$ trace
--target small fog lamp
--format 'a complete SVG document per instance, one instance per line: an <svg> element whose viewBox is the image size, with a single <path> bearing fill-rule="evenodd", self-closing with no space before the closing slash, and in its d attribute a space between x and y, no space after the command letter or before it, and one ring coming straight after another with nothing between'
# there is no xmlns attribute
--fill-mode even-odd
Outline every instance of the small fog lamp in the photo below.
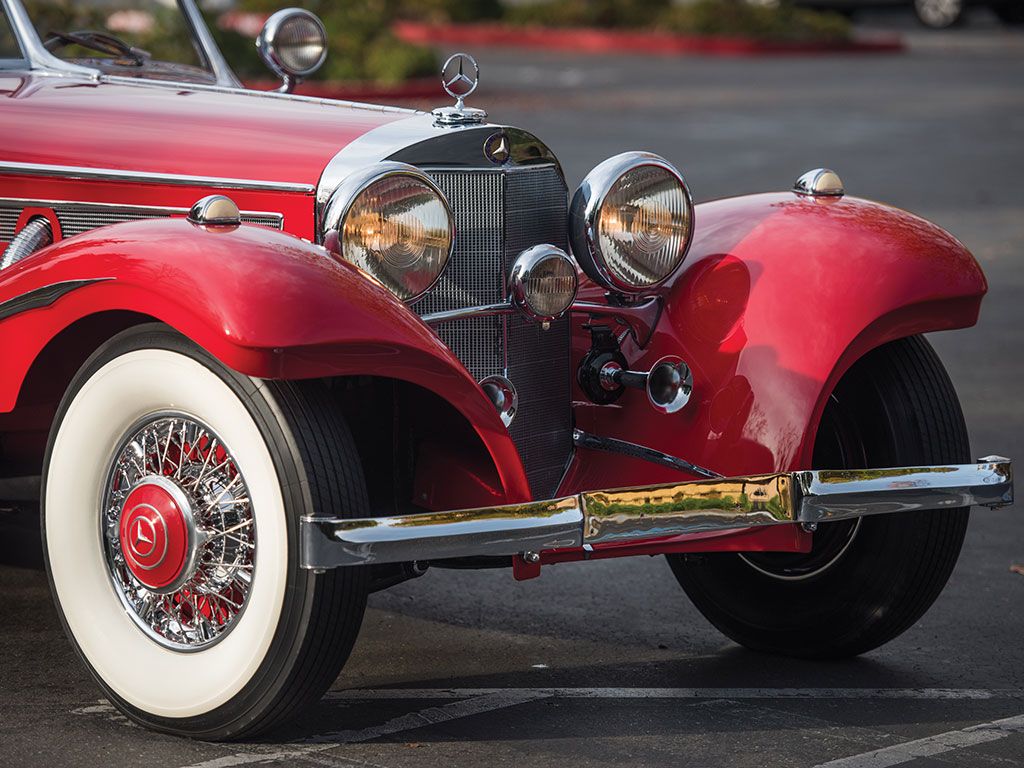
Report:
<svg viewBox="0 0 1024 768"><path fill-rule="evenodd" d="M520 253L514 262L510 272L509 282L513 303L532 319L543 322L558 318L567 311L575 299L578 285L577 270L574 262L564 251L552 245L545 244L535 246Z"/></svg>

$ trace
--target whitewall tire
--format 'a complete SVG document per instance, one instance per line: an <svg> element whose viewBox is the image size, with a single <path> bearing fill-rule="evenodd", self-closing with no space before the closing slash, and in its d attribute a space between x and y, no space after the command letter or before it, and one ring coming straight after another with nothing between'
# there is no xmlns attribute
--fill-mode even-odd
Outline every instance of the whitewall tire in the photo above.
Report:
<svg viewBox="0 0 1024 768"><path fill-rule="evenodd" d="M362 568L315 575L298 567L298 517L315 512L355 515L366 502L366 492L349 433L321 384L257 382L229 371L189 342L160 326L143 326L116 337L90 359L76 377L62 403L51 434L45 470L42 512L47 565L54 596L70 639L113 702L134 719L161 730L209 739L247 737L275 726L320 695L333 680L351 649L365 606L366 578Z"/></svg>

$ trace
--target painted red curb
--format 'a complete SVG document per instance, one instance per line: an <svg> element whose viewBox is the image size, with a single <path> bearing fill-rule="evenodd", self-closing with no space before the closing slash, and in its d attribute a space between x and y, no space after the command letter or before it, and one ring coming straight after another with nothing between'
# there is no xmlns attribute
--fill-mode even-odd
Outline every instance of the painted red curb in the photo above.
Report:
<svg viewBox="0 0 1024 768"><path fill-rule="evenodd" d="M385 85L368 82L312 81L300 84L295 90L296 94L318 98L355 101L378 100L413 100L438 98L442 93L438 78L433 77L415 79L392 85ZM250 89L266 91L275 90L281 84L277 81L267 80L247 80L244 85Z"/></svg>
<svg viewBox="0 0 1024 768"><path fill-rule="evenodd" d="M656 31L629 31L592 28L565 28L521 27L492 23L456 24L433 24L399 20L393 26L394 33L405 42L421 44L448 44L485 45L553 49L567 51L597 53L648 53L664 55L679 55L696 54L730 56L777 54L891 53L905 50L903 40L897 35L861 38L845 42L774 42L732 37L696 37Z"/></svg>

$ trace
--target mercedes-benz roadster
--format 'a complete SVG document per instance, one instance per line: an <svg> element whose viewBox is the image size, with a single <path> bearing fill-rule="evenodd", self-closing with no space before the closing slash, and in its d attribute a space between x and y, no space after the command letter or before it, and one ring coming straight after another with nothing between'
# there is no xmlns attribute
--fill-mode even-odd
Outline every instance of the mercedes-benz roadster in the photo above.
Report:
<svg viewBox="0 0 1024 768"><path fill-rule="evenodd" d="M437 568L507 568L520 580L560 562L664 553L682 589L721 632L747 648L814 659L867 652L912 627L941 592L958 556L972 505L994 507L1012 502L1011 462L996 455L974 461L956 393L923 333L974 325L987 282L972 255L945 230L901 210L846 195L836 173L822 168L802 174L792 189L694 205L682 174L668 159L634 150L600 162L571 195L557 157L527 130L493 123L465 101L479 79L472 57L456 53L441 78L456 103L429 113L301 97L290 91L325 59L325 32L315 15L294 8L271 15L257 43L263 58L284 83L278 93L247 91L229 68L193 0L2 1L0 50L0 507L39 508L51 589L69 638L111 702L136 721L159 730L207 739L249 738L292 717L334 681L356 639L368 594Z"/></svg>

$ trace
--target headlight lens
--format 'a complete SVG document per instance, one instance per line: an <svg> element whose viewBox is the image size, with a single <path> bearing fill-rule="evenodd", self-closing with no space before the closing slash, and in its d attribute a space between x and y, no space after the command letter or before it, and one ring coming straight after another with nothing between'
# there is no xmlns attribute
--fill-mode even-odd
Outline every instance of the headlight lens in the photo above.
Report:
<svg viewBox="0 0 1024 768"><path fill-rule="evenodd" d="M572 304L576 296L578 280L575 264L565 252L554 246L545 244L535 246L524 251L517 257L510 272L509 284L514 303L529 316L540 321L548 321L560 317Z"/></svg>
<svg viewBox="0 0 1024 768"><path fill-rule="evenodd" d="M571 214L571 231L574 253L588 276L607 288L626 293L639 293L662 284L683 262L692 236L693 208L689 192L679 172L664 159L648 153L632 152L611 158L598 166L590 173L574 196Z"/></svg>
<svg viewBox="0 0 1024 768"><path fill-rule="evenodd" d="M345 259L376 279L404 301L411 301L423 295L442 274L451 253L454 233L451 213L444 196L429 179L415 168L396 163L388 163L350 178L338 190L325 218L328 228L325 244Z"/></svg>

